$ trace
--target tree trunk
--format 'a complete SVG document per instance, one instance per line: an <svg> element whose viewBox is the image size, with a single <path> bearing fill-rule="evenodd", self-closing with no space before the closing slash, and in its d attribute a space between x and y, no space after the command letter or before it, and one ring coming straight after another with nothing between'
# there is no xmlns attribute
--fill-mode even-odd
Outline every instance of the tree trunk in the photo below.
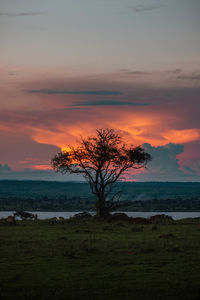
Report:
<svg viewBox="0 0 200 300"><path fill-rule="evenodd" d="M106 203L105 196L101 194L102 195L97 195L98 200L97 198L96 203L96 214L100 217L104 217L109 215L109 211L107 207L106 208Z"/></svg>

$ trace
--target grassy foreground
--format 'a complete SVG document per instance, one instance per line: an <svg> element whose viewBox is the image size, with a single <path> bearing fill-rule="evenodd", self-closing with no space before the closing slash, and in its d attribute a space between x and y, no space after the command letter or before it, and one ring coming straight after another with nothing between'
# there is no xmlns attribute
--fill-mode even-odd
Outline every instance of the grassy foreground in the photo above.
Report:
<svg viewBox="0 0 200 300"><path fill-rule="evenodd" d="M21 299L93 299L116 299L154 299L199 299L200 289L200 220L196 219L188 221L178 221L170 224L146 225L130 224L126 221L109 222L94 220L67 220L59 224L52 224L47 221L17 221L17 226L8 226L4 220L0 220L0 299Z"/></svg>

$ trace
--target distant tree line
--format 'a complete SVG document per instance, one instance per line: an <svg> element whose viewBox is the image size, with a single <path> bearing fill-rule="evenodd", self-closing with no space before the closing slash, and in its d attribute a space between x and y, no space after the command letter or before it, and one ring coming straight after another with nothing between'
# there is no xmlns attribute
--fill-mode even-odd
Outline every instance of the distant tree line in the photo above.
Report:
<svg viewBox="0 0 200 300"><path fill-rule="evenodd" d="M45 195L43 197L41 196L37 198L25 198L23 197L21 198L13 196L11 197L1 197L0 200L0 210L15 210L22 209L20 210L47 211L59 211L88 210L93 210L94 208L94 200L90 198L83 198L76 196L69 198L65 196L61 196L52 198Z"/></svg>
<svg viewBox="0 0 200 300"><path fill-rule="evenodd" d="M179 198L173 199L166 199L164 200L160 199L156 199L143 201L139 200L133 201L125 201L124 206L123 206L125 211L176 211L200 211L200 198L182 199L180 196Z"/></svg>
<svg viewBox="0 0 200 300"><path fill-rule="evenodd" d="M45 195L52 199L70 199L73 197L81 197L83 196L89 198L93 196L91 192L87 183L71 182L61 182L39 181L24 181L8 180L0 181L0 199L5 198L12 197L16 197L20 199L42 199ZM119 182L116 187L115 192L122 191L122 196L123 200L149 200L157 198L162 200L167 199L175 199L179 198L187 200L191 199L200 198L200 183L186 182L179 183L173 182Z"/></svg>
<svg viewBox="0 0 200 300"><path fill-rule="evenodd" d="M49 197L45 195L36 198L30 197L25 198L25 197L19 198L21 197L9 196L5 197L1 196L0 199L0 211L13 210L45 211L90 211L95 210L94 199L93 197L84 197L74 196L70 198L64 195L56 197ZM175 199L167 199L163 200L161 199L139 200L128 200L120 201L118 210L125 211L200 211L200 197L193 197L189 199L183 199L182 197L178 197Z"/></svg>

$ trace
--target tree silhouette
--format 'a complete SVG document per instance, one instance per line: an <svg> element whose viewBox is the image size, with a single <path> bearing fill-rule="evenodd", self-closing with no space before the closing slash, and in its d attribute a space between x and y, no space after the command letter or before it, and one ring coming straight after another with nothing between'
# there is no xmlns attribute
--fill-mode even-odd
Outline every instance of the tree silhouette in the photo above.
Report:
<svg viewBox="0 0 200 300"><path fill-rule="evenodd" d="M79 144L77 147L69 146L68 150L64 150L53 157L51 161L51 165L56 172L75 174L82 174L89 184L92 192L96 197L96 213L100 216L105 216L107 215L116 208L116 200L118 193L112 195L111 193L116 183L125 172L130 169L139 169L145 167L148 161L151 160L151 156L140 146L127 148L123 142L121 136L112 129L100 129L96 130L96 136L81 139Z"/></svg>

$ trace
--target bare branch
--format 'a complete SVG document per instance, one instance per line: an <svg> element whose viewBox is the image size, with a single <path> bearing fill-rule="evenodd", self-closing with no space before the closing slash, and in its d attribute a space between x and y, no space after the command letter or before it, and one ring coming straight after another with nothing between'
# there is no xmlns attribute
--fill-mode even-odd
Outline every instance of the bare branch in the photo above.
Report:
<svg viewBox="0 0 200 300"><path fill-rule="evenodd" d="M56 172L75 174L83 174L83 175L89 184L92 192L97 198L96 208L99 215L104 215L110 212L115 207L114 202L117 194L113 195L110 200L106 200L113 189L116 183L125 172L130 169L140 169L146 167L147 162L152 159L148 152L147 154L141 146L127 148L122 142L121 136L112 129L105 128L107 129L98 129L96 136L91 136L87 138L81 138L80 143L78 147L69 146L69 150L61 152L54 156L51 161L52 167Z"/></svg>

